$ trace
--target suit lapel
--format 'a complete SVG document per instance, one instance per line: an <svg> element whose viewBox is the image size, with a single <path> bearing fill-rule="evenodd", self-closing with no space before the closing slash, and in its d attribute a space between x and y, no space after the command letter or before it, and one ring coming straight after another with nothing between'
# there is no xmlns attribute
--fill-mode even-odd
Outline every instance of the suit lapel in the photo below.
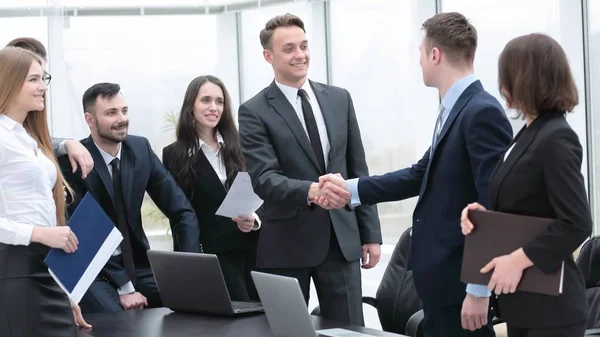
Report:
<svg viewBox="0 0 600 337"><path fill-rule="evenodd" d="M445 137L449 131L457 117L466 105L475 94L483 89L480 81L475 81L465 89L465 90L460 96L454 105L447 118L439 135L436 140L436 142L432 156L433 157L437 151L438 145Z"/></svg>
<svg viewBox="0 0 600 337"><path fill-rule="evenodd" d="M326 90L326 87L318 83L310 81L309 82L317 99L317 102L319 106L323 116L326 128L327 135L329 142L330 146L330 150L328 154L328 161L329 163L332 156L332 152L338 147L334 146L338 140L332 136L339 134L337 129L340 123L336 123L335 116L336 106Z"/></svg>
<svg viewBox="0 0 600 337"><path fill-rule="evenodd" d="M300 144L304 151L318 171L320 171L318 162L310 143L308 136L304 130L294 108L283 94L276 84L274 80L269 87L267 93L270 104L275 110L284 120Z"/></svg>
<svg viewBox="0 0 600 337"><path fill-rule="evenodd" d="M120 158L121 179L123 187L123 197L125 205L124 205L126 210L129 210L131 206L131 198L133 178L134 158L133 153L124 141L121 145L121 160Z"/></svg>
<svg viewBox="0 0 600 337"><path fill-rule="evenodd" d="M421 186L420 195L423 195L425 188L426 188L432 162L434 157L438 150L439 146L438 146L448 133L454 122L460 113L475 94L483 89L480 81L476 81L469 85L465 90L460 96L454 105L447 118L439 135L436 140L436 144L429 151L433 151L427 165L426 174L425 172L424 180Z"/></svg>
<svg viewBox="0 0 600 337"><path fill-rule="evenodd" d="M223 199L227 192L221 182L217 174L208 160L200 148L198 153L196 154L197 158L195 162L195 168L197 176L196 181L196 185L201 185L205 187L207 191L212 191L214 194L216 199Z"/></svg>
<svg viewBox="0 0 600 337"><path fill-rule="evenodd" d="M102 182L111 199L114 200L112 180L108 171L107 165L105 163L104 159L100 153L93 140L90 135L83 143L90 153L95 163L93 169L97 174Z"/></svg>
<svg viewBox="0 0 600 337"><path fill-rule="evenodd" d="M531 123L529 127L524 126L511 143L510 147L514 146L504 161L501 160L499 165L493 174L489 185L494 188L492 193L490 193L490 206L496 209L496 203L501 184L512 168L518 161L520 157L524 154L535 138L538 132L545 123L545 118L539 118Z"/></svg>

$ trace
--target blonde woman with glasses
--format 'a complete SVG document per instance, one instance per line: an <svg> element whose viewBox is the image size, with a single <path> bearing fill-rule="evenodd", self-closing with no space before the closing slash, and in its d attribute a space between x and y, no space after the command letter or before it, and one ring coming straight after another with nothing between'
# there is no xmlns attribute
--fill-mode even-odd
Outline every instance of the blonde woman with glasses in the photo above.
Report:
<svg viewBox="0 0 600 337"><path fill-rule="evenodd" d="M90 327L82 318L78 305L71 302L65 293L50 275L43 261L50 248L57 248L73 254L78 248L77 238L65 223L65 190L70 191L53 157L45 107L45 95L51 76L44 71L40 57L21 48L7 47L0 51L0 141L0 336L28 336L60 337L77 335L77 326Z"/></svg>

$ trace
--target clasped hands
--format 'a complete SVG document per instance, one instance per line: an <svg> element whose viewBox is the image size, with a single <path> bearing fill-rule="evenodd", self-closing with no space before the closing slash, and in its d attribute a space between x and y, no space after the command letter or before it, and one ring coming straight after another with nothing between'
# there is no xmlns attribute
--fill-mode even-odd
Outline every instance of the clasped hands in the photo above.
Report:
<svg viewBox="0 0 600 337"><path fill-rule="evenodd" d="M351 195L347 188L346 180L338 173L336 174L329 174L319 177L319 182L312 185L309 191L309 197L310 201L325 209L337 209L345 207L348 203L351 197Z"/></svg>
<svg viewBox="0 0 600 337"><path fill-rule="evenodd" d="M347 190L347 184L344 178L338 173L336 174L329 174L319 177L319 182L313 184L309 190L309 200L325 209L337 209L345 207L348 203L351 197L351 193ZM380 243L366 243L362 245L362 259L361 268L368 269L375 267L379 262L381 254Z"/></svg>

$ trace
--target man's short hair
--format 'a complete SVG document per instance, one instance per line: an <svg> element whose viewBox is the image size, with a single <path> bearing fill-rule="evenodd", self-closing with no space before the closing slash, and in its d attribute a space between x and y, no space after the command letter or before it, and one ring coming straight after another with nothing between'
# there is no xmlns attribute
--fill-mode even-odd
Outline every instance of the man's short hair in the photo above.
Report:
<svg viewBox="0 0 600 337"><path fill-rule="evenodd" d="M276 16L272 18L265 24L265 28L261 30L260 35L260 41L263 49L272 50L272 39L275 29L281 27L291 27L295 26L301 28L305 33L305 29L303 21L297 16L289 13L284 14Z"/></svg>
<svg viewBox="0 0 600 337"><path fill-rule="evenodd" d="M92 112L98 97L111 99L120 93L120 85L113 83L97 83L85 91L82 100L84 113L87 112Z"/></svg>
<svg viewBox="0 0 600 337"><path fill-rule="evenodd" d="M33 38L27 37L20 37L10 41L7 45L7 47L16 47L31 51L39 56L47 62L47 53L46 49L41 42Z"/></svg>
<svg viewBox="0 0 600 337"><path fill-rule="evenodd" d="M455 12L447 12L438 14L430 18L423 23L422 28L426 34L425 46L428 54L434 46L446 54L450 62L455 63L467 63L471 64L474 60L478 41L477 32L474 26L470 23L466 17L459 13Z"/></svg>

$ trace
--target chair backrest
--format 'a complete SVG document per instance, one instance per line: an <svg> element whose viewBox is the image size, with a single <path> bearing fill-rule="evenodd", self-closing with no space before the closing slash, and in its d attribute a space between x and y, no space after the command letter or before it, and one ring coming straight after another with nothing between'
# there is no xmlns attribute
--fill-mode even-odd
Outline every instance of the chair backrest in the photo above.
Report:
<svg viewBox="0 0 600 337"><path fill-rule="evenodd" d="M413 273L410 261L411 243L411 228L408 228L401 236L395 247L376 294L377 309L382 329L385 331L404 334L406 330L406 325L409 319L413 314L422 309L422 304L420 299L417 294L414 284Z"/></svg>
<svg viewBox="0 0 600 337"><path fill-rule="evenodd" d="M591 238L583 244L577 258L576 262L584 277L587 297L590 311L590 315L588 320L587 329L600 328L600 236L591 237Z"/></svg>
<svg viewBox="0 0 600 337"><path fill-rule="evenodd" d="M596 287L600 286L600 236L594 236L587 240L582 246L578 255L576 262L584 277L585 283L585 287L588 288Z"/></svg>

